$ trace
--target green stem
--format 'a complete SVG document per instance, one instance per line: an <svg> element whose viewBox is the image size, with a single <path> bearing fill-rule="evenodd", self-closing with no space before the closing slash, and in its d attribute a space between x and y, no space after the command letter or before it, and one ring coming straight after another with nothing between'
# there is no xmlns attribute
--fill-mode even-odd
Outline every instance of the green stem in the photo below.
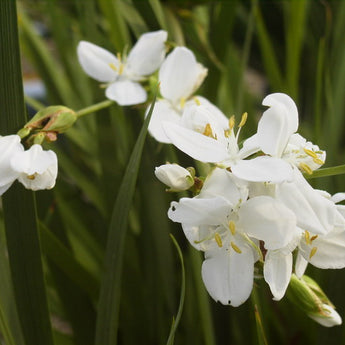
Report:
<svg viewBox="0 0 345 345"><path fill-rule="evenodd" d="M345 174L345 165L341 165L333 167L332 167L315 170L312 175L303 175L308 179L317 178L321 177L332 176L336 175Z"/></svg>
<svg viewBox="0 0 345 345"><path fill-rule="evenodd" d="M82 109L76 112L76 114L78 118L85 115L95 112L108 107L116 103L113 102L115 101L110 100L106 100L88 107Z"/></svg>

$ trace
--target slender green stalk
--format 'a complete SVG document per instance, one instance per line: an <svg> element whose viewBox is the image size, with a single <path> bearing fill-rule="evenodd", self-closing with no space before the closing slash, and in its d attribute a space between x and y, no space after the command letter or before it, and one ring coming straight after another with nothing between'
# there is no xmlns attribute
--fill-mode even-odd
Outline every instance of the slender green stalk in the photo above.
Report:
<svg viewBox="0 0 345 345"><path fill-rule="evenodd" d="M308 179L323 177L332 176L338 175L345 174L345 165L340 165L338 166L332 167L315 170L312 175L309 175L305 174L304 176Z"/></svg>
<svg viewBox="0 0 345 345"><path fill-rule="evenodd" d="M52 345L53 341L50 323L43 272L40 246L37 228L36 207L34 194L22 188L19 184L15 184L3 195L3 204L8 254L17 309L26 345ZM26 117L22 81L17 22L16 4L15 0L1 0L0 5L0 59L1 63L0 76L0 127L3 135L16 133L26 121Z"/></svg>
<svg viewBox="0 0 345 345"><path fill-rule="evenodd" d="M251 297L251 298L254 309L254 313L255 317L257 332L258 340L258 344L261 345L268 345L268 344L260 313L260 303L256 288L254 285L252 292Z"/></svg>
<svg viewBox="0 0 345 345"><path fill-rule="evenodd" d="M101 102L87 107L80 110L76 112L78 118L85 115L92 113L108 107L114 104L114 101L110 100L105 100Z"/></svg>
<svg viewBox="0 0 345 345"><path fill-rule="evenodd" d="M170 236L177 250L179 257L181 265L182 272L181 273L181 289L179 306L177 314L173 321L171 328L171 329L167 343L167 345L173 345L174 343L174 339L177 328L181 318L184 304L185 294L185 273L184 262L182 252L176 240L172 234L170 234Z"/></svg>

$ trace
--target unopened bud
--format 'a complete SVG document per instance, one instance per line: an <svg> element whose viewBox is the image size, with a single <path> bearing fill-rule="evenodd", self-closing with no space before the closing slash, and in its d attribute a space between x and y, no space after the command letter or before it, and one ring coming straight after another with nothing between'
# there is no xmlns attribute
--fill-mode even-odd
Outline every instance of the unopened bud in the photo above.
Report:
<svg viewBox="0 0 345 345"><path fill-rule="evenodd" d="M40 111L35 114L35 115L25 126L25 128L42 131L49 132L53 132L60 133L65 131L71 127L77 119L76 113L72 110L64 106L50 106Z"/></svg>
<svg viewBox="0 0 345 345"><path fill-rule="evenodd" d="M186 190L193 186L194 180L190 172L186 169L182 167L177 164L166 164L155 168L155 174L158 179L169 187L170 187L170 191L181 191Z"/></svg>
<svg viewBox="0 0 345 345"><path fill-rule="evenodd" d="M313 320L326 327L330 327L342 324L342 319L336 311L334 306L316 282L308 276L304 276L299 279L295 274L292 274L289 286L287 292L287 296L292 302L306 313Z"/></svg>

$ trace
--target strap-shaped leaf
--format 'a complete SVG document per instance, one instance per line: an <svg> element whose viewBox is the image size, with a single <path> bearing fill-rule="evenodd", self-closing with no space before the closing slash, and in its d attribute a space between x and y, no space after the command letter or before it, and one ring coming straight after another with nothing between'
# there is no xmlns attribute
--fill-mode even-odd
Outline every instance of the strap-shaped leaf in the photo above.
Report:
<svg viewBox="0 0 345 345"><path fill-rule="evenodd" d="M5 194L3 199L7 244L15 297L18 313L22 328L24 339L26 345L49 345L53 344L43 273L39 240L37 230L35 201L33 193L23 189L19 184L15 184ZM0 76L0 126L2 135L15 133L26 121L21 73L16 14L16 4L14 0L1 0L0 5L0 59L1 63Z"/></svg>
<svg viewBox="0 0 345 345"><path fill-rule="evenodd" d="M117 336L119 313L121 290L121 280L125 239L128 221L128 216L131 205L137 179L141 156L147 132L148 125L153 111L155 98L149 112L144 122L138 138L135 145L125 172L115 203L108 232L108 236L105 260L104 274L102 280L97 320L95 345L113 345L117 344Z"/></svg>

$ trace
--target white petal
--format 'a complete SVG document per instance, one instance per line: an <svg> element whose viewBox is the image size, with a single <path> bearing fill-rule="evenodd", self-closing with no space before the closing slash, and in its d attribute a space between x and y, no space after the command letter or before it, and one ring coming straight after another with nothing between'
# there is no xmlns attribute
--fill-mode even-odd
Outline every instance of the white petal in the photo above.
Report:
<svg viewBox="0 0 345 345"><path fill-rule="evenodd" d="M179 113L174 109L169 101L163 100L158 100L155 104L149 125L148 130L151 136L153 136L158 142L167 143L171 143L171 140L167 136L163 127L163 122L171 122L176 124L180 124L181 117ZM150 106L147 108L146 115L151 107Z"/></svg>
<svg viewBox="0 0 345 345"><path fill-rule="evenodd" d="M284 161L280 159L272 157L266 156L261 156L253 159L247 160L240 160L235 164L230 167L234 175L242 179L253 182L264 182L279 183L288 180L292 179L292 169L290 165Z"/></svg>
<svg viewBox="0 0 345 345"><path fill-rule="evenodd" d="M127 59L126 69L126 73L140 76L144 76L149 75L159 68L165 56L165 45L164 43L167 39L167 32L162 30L158 31L142 34L139 39L130 52Z"/></svg>
<svg viewBox="0 0 345 345"><path fill-rule="evenodd" d="M173 144L182 151L190 156L195 159L200 161L205 162L213 163L220 162L226 159L228 155L226 148L223 143L214 139L172 123L165 122L167 123L162 124L166 134Z"/></svg>
<svg viewBox="0 0 345 345"><path fill-rule="evenodd" d="M295 272L298 278L301 278L304 274L308 264L308 261L304 258L300 252L301 251L298 251L295 266Z"/></svg>
<svg viewBox="0 0 345 345"><path fill-rule="evenodd" d="M172 221L177 222L188 224L197 225L217 225L222 223L226 221L226 217L228 213L231 208L228 201L221 197L217 197L213 198L206 199L196 198L183 198L178 202L172 202L168 212L168 216Z"/></svg>
<svg viewBox="0 0 345 345"><path fill-rule="evenodd" d="M122 106L139 104L145 102L147 98L147 94L145 90L139 83L133 82L129 80L120 80L113 83L107 87L106 92L106 97L117 102L118 104Z"/></svg>
<svg viewBox="0 0 345 345"><path fill-rule="evenodd" d="M177 164L165 164L155 168L155 174L158 179L169 187L175 191L181 191L189 189L194 184L194 180L190 172L186 169L182 167Z"/></svg>
<svg viewBox="0 0 345 345"><path fill-rule="evenodd" d="M219 248L218 250L210 251L205 253L205 260L202 266L202 277L206 288L208 292L214 300L219 301L223 304L229 304L235 307L240 305L247 300L251 293L253 285L254 263L254 256L253 251L249 246L243 245L238 245L242 252L240 253L235 252L232 248Z"/></svg>
<svg viewBox="0 0 345 345"><path fill-rule="evenodd" d="M342 320L340 316L331 306L325 304L324 303L322 307L323 309L325 314L329 315L326 317L322 315L319 316L314 314L314 315L309 314L308 316L320 324L325 327L331 327L342 324Z"/></svg>
<svg viewBox="0 0 345 345"><path fill-rule="evenodd" d="M321 195L310 186L298 169L294 169L294 180L291 182L285 182L277 186L276 191L276 198L286 205L290 209L294 212L297 218L297 226L314 234L324 234L332 230L334 226L336 207L334 203Z"/></svg>
<svg viewBox="0 0 345 345"><path fill-rule="evenodd" d="M201 83L206 75L206 69L197 62L192 51L184 47L177 47L168 56L162 65L159 72L160 90L163 97L170 100L173 104L178 104L182 98L187 99L197 88Z"/></svg>
<svg viewBox="0 0 345 345"><path fill-rule="evenodd" d="M243 146L239 152L239 155L241 159L243 159L259 151L260 149L259 143L257 138L257 134L255 134L247 139L243 142Z"/></svg>
<svg viewBox="0 0 345 345"><path fill-rule="evenodd" d="M241 230L254 238L265 241L265 249L277 249L285 247L288 243L292 241L295 236L297 231L296 226L296 218L293 212L276 200L268 196L259 196L251 199L242 204L238 212L239 218L238 225L243 229Z"/></svg>
<svg viewBox="0 0 345 345"><path fill-rule="evenodd" d="M57 158L55 153L52 150L44 151L40 145L35 144L28 150L14 156L11 161L11 167L19 173L18 180L28 189L35 190L50 189L54 187L57 174Z"/></svg>
<svg viewBox="0 0 345 345"><path fill-rule="evenodd" d="M233 175L225 169L215 168L208 176L205 181L201 191L198 198L210 198L220 196L228 200L229 204L234 205L238 204L240 200L245 201L248 195L248 189L244 186L237 186L236 181Z"/></svg>
<svg viewBox="0 0 345 345"><path fill-rule="evenodd" d="M11 165L11 160L15 155L24 151L24 149L20 142L20 137L17 135L10 135L6 136L0 136L0 186L1 190L0 191L0 196L5 192L18 176L18 172L13 169Z"/></svg>
<svg viewBox="0 0 345 345"><path fill-rule="evenodd" d="M276 250L278 251L268 251L265 257L264 270L264 275L265 281L269 284L270 288L275 300L280 300L284 295L289 284L292 272L292 254L291 252L286 255L281 252L282 251Z"/></svg>
<svg viewBox="0 0 345 345"><path fill-rule="evenodd" d="M92 43L84 41L82 41L78 44L77 51L79 62L86 73L93 78L101 82L107 82L114 81L119 74L114 70L114 67L118 68L119 63L117 58L111 53L105 49L98 46Z"/></svg>
<svg viewBox="0 0 345 345"><path fill-rule="evenodd" d="M305 241L302 241L300 245L300 252L304 257L307 260L313 265L319 268L326 269L339 269L345 267L345 229L336 229L323 236L320 236L314 240L310 245L307 245ZM316 252L312 255L311 252L312 248L316 248Z"/></svg>
<svg viewBox="0 0 345 345"><path fill-rule="evenodd" d="M280 93L275 93L267 96L263 101L263 105L270 106L270 108L264 112L259 122L257 133L259 143L263 152L280 158L292 134L297 131L298 125L298 114L296 106L292 99L288 96Z"/></svg>
<svg viewBox="0 0 345 345"><path fill-rule="evenodd" d="M332 201L336 203L341 202L345 200L345 193L343 192L339 193L337 193L332 196L331 199Z"/></svg>

